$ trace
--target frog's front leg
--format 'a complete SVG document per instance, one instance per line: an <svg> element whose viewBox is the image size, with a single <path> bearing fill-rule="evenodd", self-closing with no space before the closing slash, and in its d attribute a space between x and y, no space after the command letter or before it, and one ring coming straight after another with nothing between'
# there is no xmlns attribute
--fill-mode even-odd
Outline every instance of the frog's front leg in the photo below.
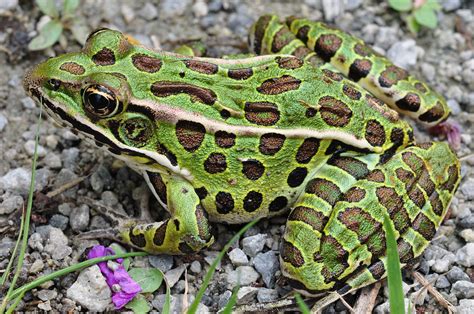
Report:
<svg viewBox="0 0 474 314"><path fill-rule="evenodd" d="M315 294L329 290L335 290L342 294L377 281L385 276L386 250L386 242L383 224L385 215L389 216L394 229L401 263L405 266L422 254L444 219L450 202L460 180L460 165L458 159L446 143L425 143L402 149L387 161L378 163L373 168L369 162L378 156L374 154L363 157L337 157L323 166L307 184L304 192L289 215L281 251L282 269L285 276L289 278L295 288Z"/></svg>
<svg viewBox="0 0 474 314"><path fill-rule="evenodd" d="M213 242L213 237L210 232L210 228L206 213L202 207L198 196L190 183L181 178L162 175L155 173L147 173L148 182L151 187L153 192L163 206L167 208L170 213L171 217L163 221L159 222L133 225L121 230L121 236L124 241L142 250L152 253L162 253L178 255L196 252L212 244Z"/></svg>

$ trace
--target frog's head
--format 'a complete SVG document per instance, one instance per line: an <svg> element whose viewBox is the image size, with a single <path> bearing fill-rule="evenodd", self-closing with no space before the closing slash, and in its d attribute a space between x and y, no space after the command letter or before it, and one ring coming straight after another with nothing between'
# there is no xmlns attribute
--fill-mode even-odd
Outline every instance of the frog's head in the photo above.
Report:
<svg viewBox="0 0 474 314"><path fill-rule="evenodd" d="M70 53L46 60L29 71L24 78L23 85L28 94L45 108L52 117L61 124L66 125L93 140L99 146L104 146L112 153L125 161L138 166L149 165L163 166L172 169L176 166L164 156L157 153L156 124L151 118L142 113L136 112L127 112L132 93L130 84L126 74L127 58L136 46L120 32L107 29L102 29L90 34L82 51L74 53Z"/></svg>

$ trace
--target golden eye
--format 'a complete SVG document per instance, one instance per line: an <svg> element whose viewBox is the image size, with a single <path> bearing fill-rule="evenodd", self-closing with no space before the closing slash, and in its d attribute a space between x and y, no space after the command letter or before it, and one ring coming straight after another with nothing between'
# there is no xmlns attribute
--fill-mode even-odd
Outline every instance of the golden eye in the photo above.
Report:
<svg viewBox="0 0 474 314"><path fill-rule="evenodd" d="M82 96L83 102L85 108L88 113L99 118L105 118L113 116L121 110L122 105L115 95L115 93L108 88L102 85L95 84L89 86L83 90Z"/></svg>

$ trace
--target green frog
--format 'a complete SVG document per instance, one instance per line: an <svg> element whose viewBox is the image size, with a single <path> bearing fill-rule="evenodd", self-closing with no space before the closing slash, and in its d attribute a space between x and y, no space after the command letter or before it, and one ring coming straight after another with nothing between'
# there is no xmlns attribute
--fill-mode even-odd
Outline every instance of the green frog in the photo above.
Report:
<svg viewBox="0 0 474 314"><path fill-rule="evenodd" d="M29 71L24 80L24 89L58 122L78 132L142 174L156 198L169 213L169 219L144 224L130 218L118 228L121 240L136 248L152 253L189 254L204 249L213 243L210 222L236 224L287 213L288 217L280 254L282 273L296 289L311 295L334 290L342 294L377 281L385 276L386 244L383 221L387 214L395 231L402 265L407 265L421 255L443 220L460 180L460 164L456 155L445 142L415 143L410 125L400 118L400 112L430 127L445 120L450 115L445 100L428 86L371 49L358 38L323 24L293 17L281 22L277 16L266 15L260 18L252 27L249 42L255 56L242 58L206 58L147 49L118 31L107 29L97 30L89 36L82 51L51 58Z"/></svg>

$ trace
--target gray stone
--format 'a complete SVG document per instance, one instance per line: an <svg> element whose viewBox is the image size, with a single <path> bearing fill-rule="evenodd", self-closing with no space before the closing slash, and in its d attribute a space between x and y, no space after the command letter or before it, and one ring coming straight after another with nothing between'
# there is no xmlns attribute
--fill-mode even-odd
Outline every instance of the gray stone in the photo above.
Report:
<svg viewBox="0 0 474 314"><path fill-rule="evenodd" d="M49 227L47 236L45 242L44 251L50 254L52 258L56 260L60 260L64 258L72 253L72 248L68 244L68 238L64 234L61 229L56 228L52 227Z"/></svg>
<svg viewBox="0 0 474 314"><path fill-rule="evenodd" d="M447 102L448 105L451 110L452 115L455 116L459 115L462 111L460 104L455 100L453 99L448 99Z"/></svg>
<svg viewBox="0 0 474 314"><path fill-rule="evenodd" d="M205 251L204 253L206 256L205 255L204 259L210 266L213 263L219 254L221 252L215 251ZM216 266L216 270L220 270L221 268L221 261L219 261Z"/></svg>
<svg viewBox="0 0 474 314"><path fill-rule="evenodd" d="M160 1L160 11L159 9L160 14L160 18L167 17L173 17L180 16L184 14L187 8L189 8L192 4L192 0L183 0L179 1L171 0L162 0L164 1Z"/></svg>
<svg viewBox="0 0 474 314"><path fill-rule="evenodd" d="M263 303L267 302L271 302L277 300L279 295L278 296L278 291L275 289L259 288L257 294L257 298L258 302Z"/></svg>
<svg viewBox="0 0 474 314"><path fill-rule="evenodd" d="M135 14L134 9L129 6L125 4L124 4L120 7L122 15L124 19L127 24L131 23L134 19L135 18Z"/></svg>
<svg viewBox="0 0 474 314"><path fill-rule="evenodd" d="M28 238L28 244L31 249L41 252L44 250L43 239L42 235L38 232L34 233Z"/></svg>
<svg viewBox="0 0 474 314"><path fill-rule="evenodd" d="M49 300L45 302L42 302L38 303L38 308L43 311L48 312L52 311L51 303Z"/></svg>
<svg viewBox="0 0 474 314"><path fill-rule="evenodd" d="M278 258L274 251L269 251L265 253L259 253L254 259L253 263L256 270L260 273L265 284L267 288L273 288L275 281L275 276L280 267Z"/></svg>
<svg viewBox="0 0 474 314"><path fill-rule="evenodd" d="M150 264L155 268L159 269L164 273L165 273L172 268L173 264L173 256L169 255L165 255L163 254L161 255L150 255L148 258Z"/></svg>
<svg viewBox="0 0 474 314"><path fill-rule="evenodd" d="M443 289L449 287L451 285L446 276L442 275L441 276L440 275L436 281L436 288Z"/></svg>
<svg viewBox="0 0 474 314"><path fill-rule="evenodd" d="M459 305L456 307L457 311L457 314L470 314L474 313L474 299L464 299L459 301Z"/></svg>
<svg viewBox="0 0 474 314"><path fill-rule="evenodd" d="M0 1L0 12L2 12L3 14L4 11L11 10L15 9L18 5L18 0L4 0Z"/></svg>
<svg viewBox="0 0 474 314"><path fill-rule="evenodd" d="M85 230L88 226L90 221L90 210L88 206L84 204L79 207L73 210L70 215L70 224L71 228L75 231L81 231Z"/></svg>
<svg viewBox="0 0 474 314"><path fill-rule="evenodd" d="M236 248L234 249L228 253L228 256L231 262L234 266L237 266L248 265L249 261L247 257L243 251L239 248Z"/></svg>
<svg viewBox="0 0 474 314"><path fill-rule="evenodd" d="M32 156L34 155L35 141L33 140L28 140L24 145L23 147L28 156ZM46 152L47 153L44 147L40 145L38 145L37 148L37 155L38 157L42 157L46 156Z"/></svg>
<svg viewBox="0 0 474 314"><path fill-rule="evenodd" d="M470 279L468 275L460 268L456 266L453 266L448 272L446 275L448 279L451 283L455 283L455 282L464 280L465 281L469 281Z"/></svg>
<svg viewBox="0 0 474 314"><path fill-rule="evenodd" d="M409 69L415 65L417 60L418 52L419 47L416 46L416 42L412 39L406 39L408 40L399 41L395 42L387 51L387 57L391 60L397 65L405 69Z"/></svg>
<svg viewBox="0 0 474 314"><path fill-rule="evenodd" d="M254 268L249 266L239 266L234 270L232 271L227 274L227 278L228 288L232 289L234 287L238 285L243 286L247 286L251 284L256 282L260 276L258 272L256 272Z"/></svg>
<svg viewBox="0 0 474 314"><path fill-rule="evenodd" d="M42 259L36 259L31 265L28 271L28 272L32 274L36 274L43 270L44 266L44 261L43 263Z"/></svg>
<svg viewBox="0 0 474 314"><path fill-rule="evenodd" d="M22 195L26 195L28 192L31 179L31 171L24 168L18 168L8 171L4 176L0 177L0 188L9 191L16 192Z"/></svg>
<svg viewBox="0 0 474 314"><path fill-rule="evenodd" d="M52 169L60 169L62 166L62 161L59 155L56 154L52 152L48 152L43 160L48 167Z"/></svg>
<svg viewBox="0 0 474 314"><path fill-rule="evenodd" d="M166 272L165 275L168 283L171 289L176 283L177 283L187 266L187 264L184 264L174 269L172 269Z"/></svg>
<svg viewBox="0 0 474 314"><path fill-rule="evenodd" d="M54 214L49 221L49 224L54 227L57 228L61 229L63 232L67 227L67 225L69 221L69 218L65 216L58 214Z"/></svg>
<svg viewBox="0 0 474 314"><path fill-rule="evenodd" d="M63 165L64 168L73 169L75 169L77 165L78 160L80 151L78 148L74 147L68 149L64 149L61 153L62 157Z"/></svg>
<svg viewBox="0 0 474 314"><path fill-rule="evenodd" d="M265 244L266 235L264 234L257 234L255 235L244 238L241 242L242 244L242 249L244 253L252 257L257 256L255 255L262 251Z"/></svg>
<svg viewBox="0 0 474 314"><path fill-rule="evenodd" d="M458 224L463 228L474 228L474 215L472 214L470 214L470 215L460 220Z"/></svg>
<svg viewBox="0 0 474 314"><path fill-rule="evenodd" d="M435 77L436 73L435 67L432 65L428 63L422 63L421 66L421 71L423 75L424 78L429 81L433 81Z"/></svg>
<svg viewBox="0 0 474 314"><path fill-rule="evenodd" d="M390 306L389 301L387 301L377 306L374 311L375 314L390 314ZM411 303L411 302L408 298L404 298L404 308L406 309Z"/></svg>
<svg viewBox="0 0 474 314"><path fill-rule="evenodd" d="M467 244L456 252L456 260L458 264L467 267L472 267L474 264L474 243L467 243Z"/></svg>
<svg viewBox="0 0 474 314"><path fill-rule="evenodd" d="M60 170L60 171L56 176L54 184L54 189L58 189L78 178L78 177L73 171L69 169L64 168ZM75 197L78 189L77 185L68 189L61 194L65 196L66 197Z"/></svg>
<svg viewBox="0 0 474 314"><path fill-rule="evenodd" d="M193 261L190 266L190 271L196 274L197 274L201 273L202 269L201 263L198 261Z"/></svg>
<svg viewBox="0 0 474 314"><path fill-rule="evenodd" d="M474 230L469 228L470 229L465 229L459 232L459 235L467 242L474 242Z"/></svg>
<svg viewBox="0 0 474 314"><path fill-rule="evenodd" d="M255 296L256 296L259 289L255 287L242 287L238 290L237 295L237 304L241 305L242 304L249 304L254 303Z"/></svg>
<svg viewBox="0 0 474 314"><path fill-rule="evenodd" d="M114 192L110 191L105 191L101 194L101 198L105 206L112 207L112 208L119 203L118 197L117 196Z"/></svg>
<svg viewBox="0 0 474 314"><path fill-rule="evenodd" d="M460 189L462 193L463 193L467 200L473 200L474 198L474 178L468 178L462 185Z"/></svg>
<svg viewBox="0 0 474 314"><path fill-rule="evenodd" d="M377 32L375 36L375 45L379 47L384 49L388 49L394 42L398 42L398 38L397 34L398 32L398 28L394 27L377 27Z"/></svg>
<svg viewBox="0 0 474 314"><path fill-rule="evenodd" d="M22 104L24 109L30 110L36 107L36 105L34 101L31 98L27 97L26 98L22 98L20 101Z"/></svg>
<svg viewBox="0 0 474 314"><path fill-rule="evenodd" d="M440 259L436 259L434 263L431 268L432 268L432 270L438 273L442 273L447 272L452 264L456 261L456 257L453 253L449 252L446 254L441 258Z"/></svg>
<svg viewBox="0 0 474 314"><path fill-rule="evenodd" d="M362 3L362 0L346 0L344 1L345 5L345 9L348 10L354 10L358 8Z"/></svg>
<svg viewBox="0 0 474 314"><path fill-rule="evenodd" d="M202 0L197 0L192 7L193 12L196 17L202 17L207 15L209 10L206 2Z"/></svg>
<svg viewBox="0 0 474 314"><path fill-rule="evenodd" d="M8 121L6 117L2 114L0 112L0 132L2 132L8 123Z"/></svg>
<svg viewBox="0 0 474 314"><path fill-rule="evenodd" d="M474 283L467 281L462 280L455 282L452 286L452 291L456 296L458 299L473 298L474 296Z"/></svg>
<svg viewBox="0 0 474 314"><path fill-rule="evenodd" d="M0 215L10 214L11 213L18 209L22 208L24 201L23 197L8 192L3 195L2 196L3 200L0 205Z"/></svg>
<svg viewBox="0 0 474 314"><path fill-rule="evenodd" d="M330 21L334 20L334 19L344 13L344 5L343 0L322 0L322 6L325 19L325 20Z"/></svg>
<svg viewBox="0 0 474 314"><path fill-rule="evenodd" d="M226 290L225 292L219 295L218 300L218 305L219 309L224 308L227 304L229 301L232 294L233 293L229 290Z"/></svg>
<svg viewBox="0 0 474 314"><path fill-rule="evenodd" d="M185 313L183 305L190 304L194 301L195 297L191 295L187 295L187 301L185 300L185 296L182 294L171 295L170 302L170 314L178 314ZM159 294L151 301L152 307L160 311L162 311L166 296L165 294ZM205 314L210 313L209 308L203 304L199 303L196 313L200 313Z"/></svg>
<svg viewBox="0 0 474 314"><path fill-rule="evenodd" d="M156 6L149 2L146 2L144 6L138 12L138 14L146 20L149 21L153 20L158 16L158 12Z"/></svg>
<svg viewBox="0 0 474 314"><path fill-rule="evenodd" d="M66 216L70 216L72 209L71 204L69 203L63 203L58 206L58 211L62 214Z"/></svg>
<svg viewBox="0 0 474 314"><path fill-rule="evenodd" d="M67 291L67 297L82 305L90 311L101 312L105 311L111 303L111 292L97 264L87 268L80 273L76 281Z"/></svg>
<svg viewBox="0 0 474 314"><path fill-rule="evenodd" d="M37 292L37 297L43 301L46 301L51 300L56 298L58 293L57 292L56 290L43 289Z"/></svg>
<svg viewBox="0 0 474 314"><path fill-rule="evenodd" d="M465 82L470 86L468 87L474 88L474 58L472 59L467 61L463 63L462 67L463 69L461 73L462 78L464 82Z"/></svg>
<svg viewBox="0 0 474 314"><path fill-rule="evenodd" d="M456 10L460 8L461 6L461 0L441 0L440 3L444 10L448 12Z"/></svg>

